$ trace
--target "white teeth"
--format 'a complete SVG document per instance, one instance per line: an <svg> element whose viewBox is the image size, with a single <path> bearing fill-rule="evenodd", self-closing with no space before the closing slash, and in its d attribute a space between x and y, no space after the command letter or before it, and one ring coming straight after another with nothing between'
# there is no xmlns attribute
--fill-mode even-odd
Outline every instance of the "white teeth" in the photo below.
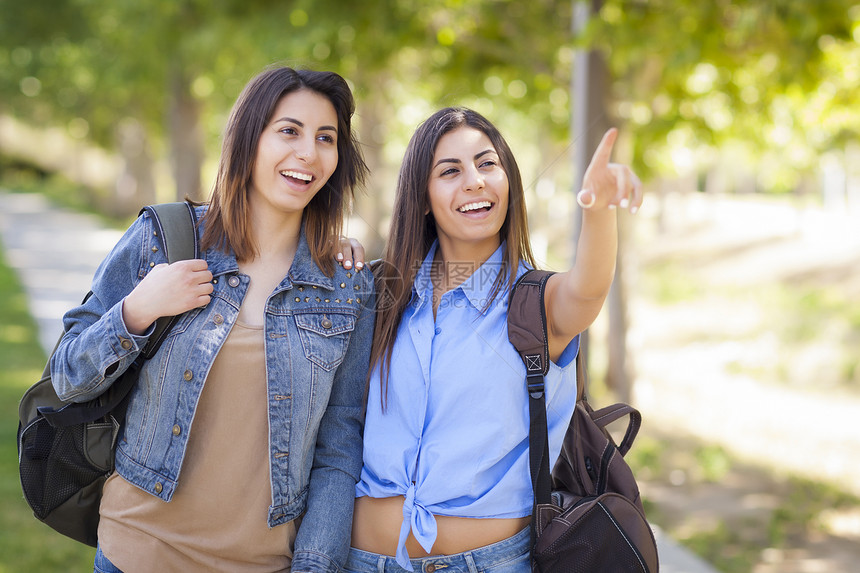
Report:
<svg viewBox="0 0 860 573"><path fill-rule="evenodd" d="M301 173L294 171L290 170L280 171L281 175L298 179L308 182L312 180L312 176L308 174Z"/></svg>
<svg viewBox="0 0 860 573"><path fill-rule="evenodd" d="M492 203L488 201L481 201L467 204L462 206L457 210L462 213L463 213L484 208L490 208L492 205Z"/></svg>

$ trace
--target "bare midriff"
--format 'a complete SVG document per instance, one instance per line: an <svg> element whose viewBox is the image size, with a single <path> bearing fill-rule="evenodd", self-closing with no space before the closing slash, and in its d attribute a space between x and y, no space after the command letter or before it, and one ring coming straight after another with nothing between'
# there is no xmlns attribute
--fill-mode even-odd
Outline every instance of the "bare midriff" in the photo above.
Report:
<svg viewBox="0 0 860 573"><path fill-rule="evenodd" d="M530 524L530 517L501 519L467 518L435 515L437 527L437 538L430 552L425 551L410 531L406 544L410 558L419 558L434 555L449 555L459 553L492 544L514 535ZM396 554L403 517L402 509L405 497L373 498L366 496L356 498L352 534L352 547L374 553L391 556Z"/></svg>

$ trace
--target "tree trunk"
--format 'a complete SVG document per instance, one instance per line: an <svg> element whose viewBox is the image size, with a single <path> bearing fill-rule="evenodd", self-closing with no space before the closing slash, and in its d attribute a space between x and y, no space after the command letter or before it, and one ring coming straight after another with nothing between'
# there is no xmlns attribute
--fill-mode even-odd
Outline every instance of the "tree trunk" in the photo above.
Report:
<svg viewBox="0 0 860 573"><path fill-rule="evenodd" d="M204 152L202 132L200 123L201 111L201 102L192 96L190 88L191 80L179 62L172 66L169 80L171 95L169 118L169 131L172 154L171 160L176 188L175 198L180 201L186 197L197 200L202 199L201 182L201 175Z"/></svg>
<svg viewBox="0 0 860 573"><path fill-rule="evenodd" d="M107 206L110 213L117 216L129 216L137 213L142 206L151 204L157 201L155 189L154 165L145 128L136 120L132 118L127 118L119 123L116 134L118 150L123 160L123 167L115 186L114 200Z"/></svg>
<svg viewBox="0 0 860 573"><path fill-rule="evenodd" d="M571 93L573 109L571 131L571 138L575 143L572 147L572 159L574 167L574 187L572 191L575 195L581 189L583 177L592 156L609 124L605 103L608 97L608 71L601 54L593 50L577 50L573 63ZM576 36L582 33L593 14L598 12L602 6L603 0L573 0L573 11L572 32ZM584 365L587 370L589 361L589 332L585 330L580 339L580 349ZM581 232L581 210L577 205L574 216L574 255ZM614 361L610 353L610 364Z"/></svg>
<svg viewBox="0 0 860 573"><path fill-rule="evenodd" d="M619 233L618 256L615 276L608 295L609 317L608 342L608 353L609 359L606 383L618 399L630 403L632 394L632 384L631 367L626 342L628 321L627 316L627 301L625 285L625 246L627 234L624 214L619 212Z"/></svg>
<svg viewBox="0 0 860 573"><path fill-rule="evenodd" d="M574 107L572 133L573 140L580 143L574 146L575 183L574 194L580 190L585 170L604 133L611 126L607 105L610 96L609 87L610 83L609 72L603 55L595 50L579 50L574 60L573 81L572 91ZM632 391L628 367L626 340L627 325L626 312L626 299L623 282L623 217L619 216L619 248L615 279L610 289L608 300L609 316L607 386L621 399L628 401ZM592 15L599 12L604 0L574 0L573 34L580 34ZM581 349L586 366L588 361L588 336L586 331L581 342ZM581 230L581 213L577 212L575 235L577 241Z"/></svg>
<svg viewBox="0 0 860 573"><path fill-rule="evenodd" d="M366 162L370 170L370 178L365 192L357 193L353 219L348 234L360 240L365 248L367 260L373 260L382 256L388 230L384 219L390 213L394 195L395 178L386 173L384 168L386 164L383 157L386 123L384 119L390 115L390 110L382 95L383 90L371 90L359 99L356 127ZM384 85L385 81L381 74L361 83L362 85L373 86Z"/></svg>

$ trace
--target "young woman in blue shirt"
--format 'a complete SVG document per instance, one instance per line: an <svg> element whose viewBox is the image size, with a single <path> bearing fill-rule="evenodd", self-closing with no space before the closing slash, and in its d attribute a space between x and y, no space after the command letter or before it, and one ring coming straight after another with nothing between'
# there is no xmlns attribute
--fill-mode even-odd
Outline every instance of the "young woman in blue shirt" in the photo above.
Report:
<svg viewBox="0 0 860 573"><path fill-rule="evenodd" d="M529 523L533 497L528 466L528 413L524 364L507 339L507 296L517 277L535 263L529 243L523 184L511 150L497 129L476 111L449 107L434 114L419 127L409 143L400 172L391 228L383 261L376 273L377 307L364 438L364 466L357 486L351 549L345 570L351 573L411 571L522 573L529 572ZM628 167L609 162L617 131L607 131L588 168L578 200L584 208L575 266L550 278L545 291L551 365L546 381L551 463L557 455L576 399L575 359L581 334L598 315L613 279L617 245L617 206L638 210L642 200L641 182Z"/></svg>
<svg viewBox="0 0 860 573"><path fill-rule="evenodd" d="M168 265L152 221L146 214L136 220L100 266L93 281L93 297L65 315L66 334L52 359L53 380L60 398L82 402L103 393L138 356L159 316L182 315L156 355L145 363L130 397L127 416L116 449L116 471L104 485L95 572L138 571L337 572L347 557L355 484L360 474L364 392L373 325L371 276L336 264L335 257L344 214L355 187L365 178L366 167L350 124L355 105L348 84L335 73L275 67L251 79L237 101L227 122L217 178L210 203L197 207L202 257Z"/></svg>

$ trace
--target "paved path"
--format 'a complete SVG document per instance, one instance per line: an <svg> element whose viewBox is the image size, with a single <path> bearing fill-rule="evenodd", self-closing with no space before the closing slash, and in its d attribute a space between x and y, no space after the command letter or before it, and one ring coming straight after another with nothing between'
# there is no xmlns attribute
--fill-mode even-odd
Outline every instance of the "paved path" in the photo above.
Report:
<svg viewBox="0 0 860 573"><path fill-rule="evenodd" d="M92 277L97 266L121 235L120 231L106 229L96 217L77 213L55 207L41 195L10 193L0 190L0 233L7 263L16 270L26 291L31 312L39 327L39 340L46 353L51 352L62 329L62 317L66 310L78 304L89 289Z"/></svg>
<svg viewBox="0 0 860 573"><path fill-rule="evenodd" d="M89 289L91 279L97 266L121 235L121 231L105 229L97 218L72 212L55 206L40 195L9 193L0 189L0 239L5 250L7 263L17 271L27 293L30 309L39 326L40 342L47 353L51 352L62 328L62 316L66 310L78 304ZM657 535L662 573L717 573L714 569L699 559L658 530Z"/></svg>
<svg viewBox="0 0 860 573"><path fill-rule="evenodd" d="M711 198L698 193L677 208L675 230L648 241L648 254L677 265L693 284L709 285L707 294L666 306L638 300L631 326L637 374L635 403L649 422L667 431L677 429L707 442L719 444L749 460L818 481L828 481L843 490L860 496L860 396L821 383L835 378L849 357L842 354L843 338L856 336L855 326L833 331L833 320L807 327L814 330L792 355L780 343L780 333L774 331L788 322L774 322L757 298L739 294L721 295L722 288L738 294L745 290L776 293L778 285L791 285L809 290L829 288L855 303L860 299L860 230L857 215L812 208L798 209L763 201ZM775 363L793 371L781 376L795 383L780 383Z"/></svg>

